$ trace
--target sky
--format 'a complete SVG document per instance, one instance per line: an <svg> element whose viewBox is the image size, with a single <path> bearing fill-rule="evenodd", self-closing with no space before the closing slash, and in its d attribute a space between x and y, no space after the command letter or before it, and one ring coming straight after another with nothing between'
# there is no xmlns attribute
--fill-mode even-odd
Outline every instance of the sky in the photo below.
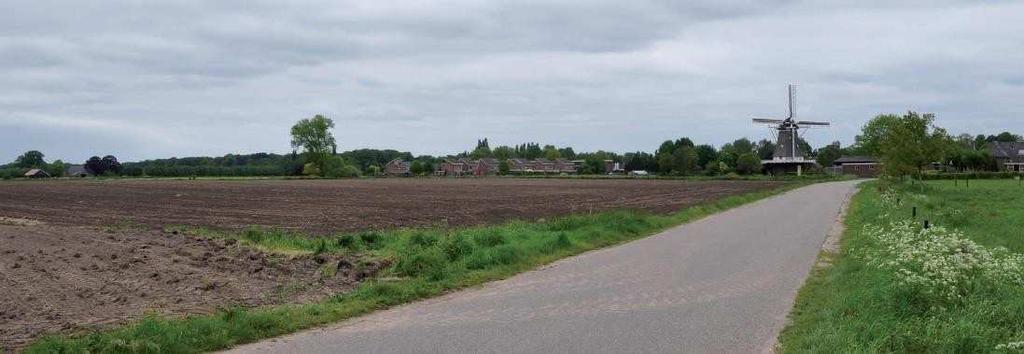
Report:
<svg viewBox="0 0 1024 354"><path fill-rule="evenodd" d="M83 161L90 156L112 154L124 161L158 158L291 151L289 129L297 120L321 113L333 119L339 150L381 147L441 156L474 148L477 139L487 137L493 146L531 141L573 147L578 151L654 151L663 140L687 136L699 143L722 144L744 136L757 140L772 137L769 127L752 124L750 118L786 116L786 84L796 84L795 113L797 119L831 121L832 127L805 131L805 137L816 147L837 140L849 145L863 123L879 113L932 112L950 133L1024 132L1024 2L976 1L543 1L192 1L92 1L8 0L0 3L0 162L12 161L25 150L41 150L49 160Z"/></svg>

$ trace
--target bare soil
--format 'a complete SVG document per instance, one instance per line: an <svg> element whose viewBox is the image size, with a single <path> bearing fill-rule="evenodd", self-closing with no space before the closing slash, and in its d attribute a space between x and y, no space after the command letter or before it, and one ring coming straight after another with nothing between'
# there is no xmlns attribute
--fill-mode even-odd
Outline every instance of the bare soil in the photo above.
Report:
<svg viewBox="0 0 1024 354"><path fill-rule="evenodd" d="M237 230L254 224L319 233L401 227L441 225L461 226L500 222L512 219L534 219L573 213L631 208L663 213L731 195L777 187L781 182L757 181L583 180L550 179L489 179L288 180L195 180L28 181L0 183L0 216L38 220L59 225L92 225L143 224L156 227L172 225L201 226Z"/></svg>
<svg viewBox="0 0 1024 354"><path fill-rule="evenodd" d="M232 241L210 240L154 230L108 230L92 227L71 227L36 224L29 226L0 225L0 347L17 348L45 333L57 332L70 333L127 322L149 314L177 316L215 311L218 307L245 306L303 302L347 291L362 279L386 264L373 263L366 267L351 266L359 263L354 257L292 256L272 255L237 246ZM336 273L328 277L321 269L335 266Z"/></svg>
<svg viewBox="0 0 1024 354"><path fill-rule="evenodd" d="M17 349L46 333L72 333L135 321L147 314L178 316L213 312L218 308L306 302L347 291L389 264L353 256L285 256L260 252L223 240L211 240L164 231L165 226L184 225L233 230L258 225L317 233L327 233L371 229L440 225L463 226L625 208L664 213L727 196L777 187L775 182L522 179L393 179L385 180L247 180L241 181L133 180L0 182L0 348ZM338 270L333 277L324 277L325 266Z"/></svg>

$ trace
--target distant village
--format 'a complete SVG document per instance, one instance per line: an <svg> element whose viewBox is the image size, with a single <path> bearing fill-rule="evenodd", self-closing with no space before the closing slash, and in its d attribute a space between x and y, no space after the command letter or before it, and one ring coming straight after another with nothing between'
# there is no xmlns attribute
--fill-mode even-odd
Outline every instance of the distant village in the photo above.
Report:
<svg viewBox="0 0 1024 354"><path fill-rule="evenodd" d="M456 159L445 159L437 165L433 175L454 177L467 176L486 176L502 174L522 175L537 174L574 174L578 172L585 161L581 160L574 160L558 159L552 160L541 158L531 160L516 158L501 160L494 158L485 158L477 159L460 158ZM384 173L389 176L412 176L412 162L401 159L395 159L386 164L384 168ZM610 160L604 160L604 174L626 174L625 170L621 163ZM647 171L632 171L636 174L647 174ZM507 167L507 171L502 171L503 162Z"/></svg>

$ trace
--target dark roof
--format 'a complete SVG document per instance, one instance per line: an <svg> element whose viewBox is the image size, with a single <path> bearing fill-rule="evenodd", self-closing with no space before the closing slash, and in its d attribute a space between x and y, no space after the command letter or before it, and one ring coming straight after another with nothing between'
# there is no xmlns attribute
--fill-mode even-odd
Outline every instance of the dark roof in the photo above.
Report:
<svg viewBox="0 0 1024 354"><path fill-rule="evenodd" d="M994 158L1016 158L1024 156L1024 143L1014 142L992 142L987 145Z"/></svg>
<svg viewBox="0 0 1024 354"><path fill-rule="evenodd" d="M865 156L843 156L833 162L834 165L839 165L847 163L876 163L879 161L873 157Z"/></svg>
<svg viewBox="0 0 1024 354"><path fill-rule="evenodd" d="M50 177L50 175L45 171L41 169L32 169L30 170L24 174L25 177L29 177L40 176Z"/></svg>
<svg viewBox="0 0 1024 354"><path fill-rule="evenodd" d="M89 175L93 174L87 169L86 169L84 165L70 165L67 171L68 175L74 176L84 174Z"/></svg>

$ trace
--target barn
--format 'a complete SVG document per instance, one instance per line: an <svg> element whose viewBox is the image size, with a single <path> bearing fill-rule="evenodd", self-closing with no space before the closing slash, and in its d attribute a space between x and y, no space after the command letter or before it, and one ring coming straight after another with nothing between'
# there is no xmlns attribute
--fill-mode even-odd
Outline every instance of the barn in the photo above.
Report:
<svg viewBox="0 0 1024 354"><path fill-rule="evenodd" d="M411 163L407 161L400 159L394 159L385 165L384 169L384 173L389 176L411 176Z"/></svg>
<svg viewBox="0 0 1024 354"><path fill-rule="evenodd" d="M24 174L24 177L29 178L46 178L51 177L47 172L41 169L32 169L30 170Z"/></svg>
<svg viewBox="0 0 1024 354"><path fill-rule="evenodd" d="M866 156L844 156L834 161L833 165L838 169L841 174L846 175L853 175L865 178L871 178L879 176L881 172L881 166L877 159Z"/></svg>

